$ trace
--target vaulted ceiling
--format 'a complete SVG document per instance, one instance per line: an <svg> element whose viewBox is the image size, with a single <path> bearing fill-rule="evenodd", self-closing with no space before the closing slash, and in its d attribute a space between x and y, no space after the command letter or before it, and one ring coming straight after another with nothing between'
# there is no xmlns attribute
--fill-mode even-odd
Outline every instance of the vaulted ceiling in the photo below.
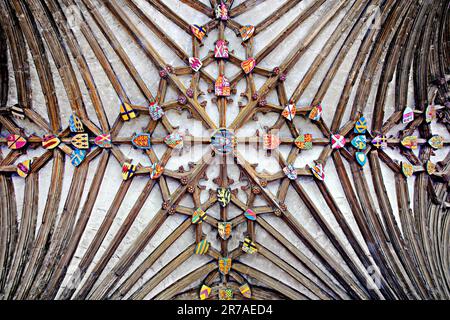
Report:
<svg viewBox="0 0 450 320"><path fill-rule="evenodd" d="M234 0L60 0L0 0L0 296L5 299L244 299L450 299L450 221L448 213L449 149L449 53L450 25L448 0L401 1L397 0Z"/></svg>

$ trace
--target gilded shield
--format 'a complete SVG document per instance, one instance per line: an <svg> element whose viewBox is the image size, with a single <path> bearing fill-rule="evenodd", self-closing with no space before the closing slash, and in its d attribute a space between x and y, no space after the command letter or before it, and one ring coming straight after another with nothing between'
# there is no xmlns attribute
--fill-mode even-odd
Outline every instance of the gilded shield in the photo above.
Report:
<svg viewBox="0 0 450 320"><path fill-rule="evenodd" d="M434 105L429 105L426 109L425 114L425 118L427 123L430 123L436 119L436 109Z"/></svg>
<svg viewBox="0 0 450 320"><path fill-rule="evenodd" d="M217 130L216 130L212 136L211 139L211 145L215 151L219 153L226 154L231 152L235 149L236 143L236 138L234 134L231 130L223 129L225 128L221 128Z"/></svg>
<svg viewBox="0 0 450 320"><path fill-rule="evenodd" d="M222 2L221 2L216 5L215 10L216 19L218 19L224 21L228 20L228 8L226 4Z"/></svg>
<svg viewBox="0 0 450 320"><path fill-rule="evenodd" d="M83 133L79 134L74 135L71 140L72 145L76 147L78 149L88 149L89 147L89 138L87 133Z"/></svg>
<svg viewBox="0 0 450 320"><path fill-rule="evenodd" d="M226 40L223 40L221 39L217 41L215 47L215 58L221 58L228 59L229 57L229 51Z"/></svg>
<svg viewBox="0 0 450 320"><path fill-rule="evenodd" d="M248 208L244 213L244 215L247 219L251 221L255 221L257 217L255 212L252 209Z"/></svg>
<svg viewBox="0 0 450 320"><path fill-rule="evenodd" d="M403 113L402 120L403 124L406 124L412 122L414 119L414 112L410 107L406 107Z"/></svg>

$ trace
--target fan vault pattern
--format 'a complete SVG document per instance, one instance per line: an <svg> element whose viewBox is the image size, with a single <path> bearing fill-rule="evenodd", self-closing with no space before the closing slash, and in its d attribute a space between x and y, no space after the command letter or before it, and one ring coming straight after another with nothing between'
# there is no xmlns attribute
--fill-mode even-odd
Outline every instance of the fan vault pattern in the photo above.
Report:
<svg viewBox="0 0 450 320"><path fill-rule="evenodd" d="M0 0L1 143L0 164L0 286L3 299L212 299L445 299L450 297L449 267L448 164L448 147L449 0L408 1L316 0L269 1L259 0L232 1L92 0Z"/></svg>

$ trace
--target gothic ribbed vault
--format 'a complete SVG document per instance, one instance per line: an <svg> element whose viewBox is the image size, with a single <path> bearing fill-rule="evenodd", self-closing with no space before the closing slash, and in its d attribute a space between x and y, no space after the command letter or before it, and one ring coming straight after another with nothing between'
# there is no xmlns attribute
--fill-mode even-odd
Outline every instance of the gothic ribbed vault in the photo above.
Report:
<svg viewBox="0 0 450 320"><path fill-rule="evenodd" d="M450 297L449 157L450 4L449 0L180 0L0 0L0 296L4 299L446 299Z"/></svg>

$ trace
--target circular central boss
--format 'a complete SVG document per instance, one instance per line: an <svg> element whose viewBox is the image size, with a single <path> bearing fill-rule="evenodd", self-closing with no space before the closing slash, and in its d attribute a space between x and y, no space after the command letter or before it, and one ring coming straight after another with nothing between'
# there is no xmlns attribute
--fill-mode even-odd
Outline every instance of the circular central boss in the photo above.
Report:
<svg viewBox="0 0 450 320"><path fill-rule="evenodd" d="M221 129L216 130L212 136L211 139L211 145L215 151L219 153L226 154L230 153L234 148L236 144L236 139L234 133L224 128L219 128Z"/></svg>

